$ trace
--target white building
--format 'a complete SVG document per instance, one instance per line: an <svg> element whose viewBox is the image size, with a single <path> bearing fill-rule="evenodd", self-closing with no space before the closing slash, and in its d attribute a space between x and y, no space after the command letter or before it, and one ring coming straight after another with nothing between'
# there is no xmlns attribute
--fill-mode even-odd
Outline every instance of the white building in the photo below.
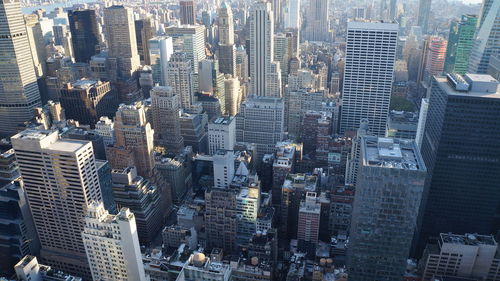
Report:
<svg viewBox="0 0 500 281"><path fill-rule="evenodd" d="M389 109L393 80L393 76L397 45L398 23L366 22L348 22L347 45L343 89L342 108L340 124L340 132L343 133L348 130L356 130L360 124L360 120L364 118L369 119L371 132L379 136L384 136Z"/></svg>
<svg viewBox="0 0 500 281"><path fill-rule="evenodd" d="M185 53L178 52L173 54L170 58L168 65L168 80L167 84L172 88L175 94L181 96L181 106L185 109L189 108L193 105L194 93L193 74L190 61Z"/></svg>
<svg viewBox="0 0 500 281"><path fill-rule="evenodd" d="M232 151L234 147L236 140L236 122L234 117L218 117L210 122L208 125L208 130L209 152L212 156L214 154L219 150L228 150Z"/></svg>
<svg viewBox="0 0 500 281"><path fill-rule="evenodd" d="M28 199L36 229L41 243L41 257L49 264L67 273L76 275L88 280L90 272L81 235L84 225L83 219L85 216L88 204L92 201L102 201L98 175L91 142L65 139L59 139L58 131L26 130L12 137L12 142Z"/></svg>
<svg viewBox="0 0 500 281"><path fill-rule="evenodd" d="M109 118L106 116L102 116L96 124L95 127L95 132L103 138L104 145L106 146L111 145L115 143L114 122Z"/></svg>
<svg viewBox="0 0 500 281"><path fill-rule="evenodd" d="M168 65L170 58L173 53L173 43L171 37L163 36L157 36L159 37L154 37L149 40L149 52L151 63L153 78L154 83L158 83L162 86L168 86Z"/></svg>
<svg viewBox="0 0 500 281"><path fill-rule="evenodd" d="M117 215L110 215L102 203L93 201L88 207L87 214L85 218L85 225L82 235L89 264L91 269L93 280L112 280L145 281L145 275L143 266L134 214L127 208L122 208Z"/></svg>
<svg viewBox="0 0 500 281"><path fill-rule="evenodd" d="M214 186L218 188L225 188L229 187L229 186L232 181L235 174L235 159L233 151L229 151L219 150L213 156L213 162L214 182Z"/></svg>
<svg viewBox="0 0 500 281"><path fill-rule="evenodd" d="M191 64L191 69L194 73L198 73L198 63L206 58L205 47L205 25L183 25L181 26L173 26L166 28L166 34L172 37L174 42L174 51L181 51L187 54L187 58Z"/></svg>
<svg viewBox="0 0 500 281"><path fill-rule="evenodd" d="M231 116L235 116L237 114L239 106L242 100L241 88L239 79L230 76L226 76L224 80L224 85L225 105L226 113Z"/></svg>
<svg viewBox="0 0 500 281"><path fill-rule="evenodd" d="M151 108L153 112L153 120L155 139L157 143L165 147L170 151L175 152L180 152L184 147L184 140L181 135L180 120L180 116L181 100L179 95L173 91L172 87L156 86L151 91Z"/></svg>
<svg viewBox="0 0 500 281"><path fill-rule="evenodd" d="M290 28L299 29L301 21L300 20L300 4L301 6L300 0L290 0L286 3L287 7L284 14L284 27L286 28Z"/></svg>
<svg viewBox="0 0 500 281"><path fill-rule="evenodd" d="M422 100L420 109L416 135L415 141L418 147L420 148L421 146L424 134L425 125L427 118L428 109L429 105L429 99L427 98L422 99Z"/></svg>

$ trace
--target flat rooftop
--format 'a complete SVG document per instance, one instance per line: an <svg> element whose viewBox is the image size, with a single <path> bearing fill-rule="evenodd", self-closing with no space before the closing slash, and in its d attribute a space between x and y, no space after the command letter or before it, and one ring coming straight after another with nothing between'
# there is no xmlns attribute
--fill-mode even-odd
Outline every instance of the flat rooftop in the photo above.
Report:
<svg viewBox="0 0 500 281"><path fill-rule="evenodd" d="M354 21L348 22L347 28L350 29L360 29L373 30L392 31L396 31L396 33L399 29L399 25L394 21L386 21L378 20L380 21L364 20L358 20Z"/></svg>
<svg viewBox="0 0 500 281"><path fill-rule="evenodd" d="M448 243L460 245L469 245L473 246L486 245L496 246L497 243L492 235L467 234L461 235L457 234L445 233L440 233L440 241L443 243Z"/></svg>
<svg viewBox="0 0 500 281"><path fill-rule="evenodd" d="M369 166L409 170L425 170L425 166L416 145L414 141L410 140L389 138L383 138L368 136L370 137L363 137L361 142L363 154L362 157L363 165Z"/></svg>
<svg viewBox="0 0 500 281"><path fill-rule="evenodd" d="M225 116L223 117L218 117L214 119L213 119L211 123L219 125L227 125L231 123L234 119L234 117L230 116Z"/></svg>
<svg viewBox="0 0 500 281"><path fill-rule="evenodd" d="M457 96L463 96L487 98L492 98L496 99L500 98L500 92L498 86L498 81L489 75L471 74L467 74L468 80L458 78L457 82L457 86L452 85L449 78L442 76L434 76L439 88L445 92L450 95ZM493 87L497 91L486 91L483 89L492 89ZM463 89L468 88L468 91Z"/></svg>

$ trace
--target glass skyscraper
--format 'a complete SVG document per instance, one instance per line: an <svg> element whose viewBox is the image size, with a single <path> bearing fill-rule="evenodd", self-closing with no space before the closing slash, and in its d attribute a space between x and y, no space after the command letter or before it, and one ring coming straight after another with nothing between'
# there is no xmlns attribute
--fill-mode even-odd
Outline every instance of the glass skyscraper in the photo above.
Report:
<svg viewBox="0 0 500 281"><path fill-rule="evenodd" d="M478 19L476 15L463 15L460 21L453 21L451 24L446 55L444 71L448 73L455 72L461 74L465 74L468 66L470 53L474 42L474 36Z"/></svg>

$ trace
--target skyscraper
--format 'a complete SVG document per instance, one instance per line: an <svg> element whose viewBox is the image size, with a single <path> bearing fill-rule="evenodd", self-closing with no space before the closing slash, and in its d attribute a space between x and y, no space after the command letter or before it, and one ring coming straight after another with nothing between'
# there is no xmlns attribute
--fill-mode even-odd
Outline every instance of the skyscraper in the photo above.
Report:
<svg viewBox="0 0 500 281"><path fill-rule="evenodd" d="M103 202L91 202L88 208L85 218L85 225L82 234L88 261L91 269L93 280L113 280L146 281L137 232L137 228L134 214L127 208L122 208L117 215L111 215L104 207Z"/></svg>
<svg viewBox="0 0 500 281"><path fill-rule="evenodd" d="M41 243L41 256L47 263L64 271L87 279L91 278L81 234L84 226L83 219L86 213L89 202L102 200L98 175L91 142L65 139L59 139L58 131L26 130L12 137L12 142L20 169L36 229Z"/></svg>
<svg viewBox="0 0 500 281"><path fill-rule="evenodd" d="M72 42L74 57L76 62L81 62L88 63L92 56L96 55L100 50L99 41L100 34L99 33L98 24L95 10L89 10L72 10L68 11L68 17L70 29L72 37Z"/></svg>
<svg viewBox="0 0 500 281"><path fill-rule="evenodd" d="M171 26L165 29L166 35L170 36L174 42L179 42L180 45L175 44L174 47L175 50L180 50L186 54L187 58L190 62L193 73L198 73L198 63L206 58L205 47L205 25L186 25L184 26Z"/></svg>
<svg viewBox="0 0 500 281"><path fill-rule="evenodd" d="M223 2L221 6L218 10L219 43L218 57L219 63L219 71L225 74L235 75L236 60L234 42L234 29L233 16L231 8L226 2Z"/></svg>
<svg viewBox="0 0 500 281"><path fill-rule="evenodd" d="M417 223L418 212L422 196L426 174L426 167L419 152L418 148L413 140L371 137L362 137L361 142L360 164L352 213L352 220L349 239L348 260L349 278L358 281L389 280L400 280L405 272L412 242Z"/></svg>
<svg viewBox="0 0 500 281"><path fill-rule="evenodd" d="M227 115L234 116L238 113L239 106L241 102L242 98L241 92L240 83L238 79L234 77L229 76L224 79L225 110Z"/></svg>
<svg viewBox="0 0 500 281"><path fill-rule="evenodd" d="M151 18L144 18L146 19L135 20L135 30L137 46L138 53L142 64L149 65L151 64L150 56L149 51L149 41L154 35L154 29L152 23Z"/></svg>
<svg viewBox="0 0 500 281"><path fill-rule="evenodd" d="M454 20L451 25L448 40L444 70L445 72L450 73L455 72L461 74L465 74L469 63L469 59L474 40L474 36L478 17L475 15L462 15L461 20L459 21Z"/></svg>
<svg viewBox="0 0 500 281"><path fill-rule="evenodd" d="M173 42L171 37L163 36L158 36L150 39L149 42L149 48L148 46L150 60L152 69L152 74L154 83L157 83L162 86L168 86L168 65L170 58L174 51L173 46Z"/></svg>
<svg viewBox="0 0 500 281"><path fill-rule="evenodd" d="M180 95L174 92L171 87L157 86L151 90L151 108L153 112L153 121L155 136L155 140L158 144L167 148L169 152L179 153L184 147L184 141L181 135L179 111L181 108L181 104Z"/></svg>
<svg viewBox="0 0 500 281"><path fill-rule="evenodd" d="M477 30L474 44L471 53L468 70L469 73L481 73L483 74L487 72L488 65L491 56L500 53L500 43L498 39L500 36L500 2L493 0L484 0L480 16L479 29Z"/></svg>
<svg viewBox="0 0 500 281"><path fill-rule="evenodd" d="M303 36L304 40L313 41L330 41L329 23L328 16L329 4L329 0L313 0L309 2L309 6L307 12L307 16L306 25Z"/></svg>
<svg viewBox="0 0 500 281"><path fill-rule="evenodd" d="M42 28L38 16L34 14L24 16L25 20L27 33L34 64L37 77L43 77L46 65L46 56L47 58Z"/></svg>
<svg viewBox="0 0 500 281"><path fill-rule="evenodd" d="M173 92L180 97L181 103L181 107L184 109L188 109L193 105L194 95L193 74L191 66L191 61L187 57L185 53L178 52L173 54L172 54L168 63L167 81L167 85L172 88Z"/></svg>
<svg viewBox="0 0 500 281"><path fill-rule="evenodd" d="M422 34L427 34L428 32L429 19L431 11L431 4L432 0L420 0L419 5L418 16L417 25L421 27L422 31Z"/></svg>
<svg viewBox="0 0 500 281"><path fill-rule="evenodd" d="M286 6L284 13L284 28L290 28L299 29L301 21L300 20L300 0L291 0L287 1Z"/></svg>
<svg viewBox="0 0 500 281"><path fill-rule="evenodd" d="M40 95L28 38L27 31L22 13L21 14L20 2L16 0L2 0L0 3L0 28L0 60L2 63L0 65L0 93L0 135L7 137L16 133L16 127L20 124L31 119L33 115L34 107L41 107Z"/></svg>
<svg viewBox="0 0 500 281"><path fill-rule="evenodd" d="M297 239L315 243L318 243L320 224L320 218L321 204L317 201L316 192L307 192L305 199L300 204L298 216L298 220Z"/></svg>
<svg viewBox="0 0 500 281"><path fill-rule="evenodd" d="M193 25L196 23L196 19L195 4L194 0L181 0L179 1L180 9L180 16L181 24L186 25Z"/></svg>
<svg viewBox="0 0 500 281"><path fill-rule="evenodd" d="M136 36L132 10L130 8L115 5L104 9L104 22L106 33L106 37L108 44L108 60L110 64L111 79L115 80L119 78L127 79L131 77L135 71L140 67L140 59L137 48Z"/></svg>
<svg viewBox="0 0 500 281"><path fill-rule="evenodd" d="M466 74L465 76L455 75L433 78L430 92L429 105L421 149L423 158L428 168L428 175L426 181L425 208L420 211L422 224L420 229L418 250L422 250L429 237L435 237L441 233L472 233L487 234L496 233L500 228L497 208L500 197L497 184L500 180L500 174L496 172L500 167L500 147L496 145L500 127L497 121L500 117L500 98L499 83L488 75Z"/></svg>
<svg viewBox="0 0 500 281"><path fill-rule="evenodd" d="M424 77L425 81L429 81L433 75L441 75L444 69L445 60L446 56L448 42L444 38L436 36L432 36L426 40L427 45L425 57Z"/></svg>
<svg viewBox="0 0 500 281"><path fill-rule="evenodd" d="M251 88L250 93L260 96L267 96L271 94L267 92L267 80L268 76L271 72L271 64L273 60L274 46L273 38L274 34L274 25L273 12L271 8L271 3L262 1L257 1L252 5L250 13L250 66Z"/></svg>
<svg viewBox="0 0 500 281"><path fill-rule="evenodd" d="M369 119L371 132L380 136L384 135L389 108L392 85L398 33L398 25L393 23L367 22L348 22L347 46L343 87L343 105L341 109L340 132L343 133L348 130L356 130L359 126L361 119Z"/></svg>

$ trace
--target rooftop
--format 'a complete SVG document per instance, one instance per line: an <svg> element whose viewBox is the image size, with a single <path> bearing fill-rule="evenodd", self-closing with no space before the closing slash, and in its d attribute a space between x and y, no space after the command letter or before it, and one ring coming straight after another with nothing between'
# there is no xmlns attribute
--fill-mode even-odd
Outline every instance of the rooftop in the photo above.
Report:
<svg viewBox="0 0 500 281"><path fill-rule="evenodd" d="M496 246L497 243L492 235L467 234L463 235L454 234L448 233L440 233L440 243L448 243L460 245L467 245L474 246L485 245Z"/></svg>
<svg viewBox="0 0 500 281"><path fill-rule="evenodd" d="M462 96L466 96L488 98L500 98L500 92L498 86L499 82L489 75L477 74L467 74L463 76L456 74L448 74L446 77L434 76L438 86L445 92L450 95Z"/></svg>
<svg viewBox="0 0 500 281"><path fill-rule="evenodd" d="M230 116L224 116L222 117L218 117L214 119L213 119L211 123L219 125L227 125L231 123L234 119L234 117Z"/></svg>
<svg viewBox="0 0 500 281"><path fill-rule="evenodd" d="M381 138L370 136L362 137L362 148L363 153L362 157L364 165L369 166L409 170L425 170L425 166L416 146L414 141L410 140L387 138Z"/></svg>

